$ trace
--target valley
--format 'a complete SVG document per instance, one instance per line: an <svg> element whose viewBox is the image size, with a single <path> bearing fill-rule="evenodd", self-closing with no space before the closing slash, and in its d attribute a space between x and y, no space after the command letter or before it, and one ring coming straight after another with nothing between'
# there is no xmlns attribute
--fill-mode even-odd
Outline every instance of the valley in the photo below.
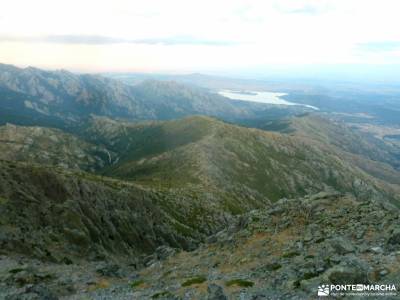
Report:
<svg viewBox="0 0 400 300"><path fill-rule="evenodd" d="M234 88L229 80L213 81L201 75L202 82L214 82L214 87L161 79L146 79L132 84L103 76L0 65L0 299L300 299L314 296L320 282L393 282L400 277L399 262L400 152L395 125L376 116L366 118L364 114L331 111L317 101L286 102L278 92L245 92L260 90L251 87L261 82L241 81L242 88ZM242 101L269 96L267 103ZM214 91L223 89L221 81L228 92L219 94Z"/></svg>

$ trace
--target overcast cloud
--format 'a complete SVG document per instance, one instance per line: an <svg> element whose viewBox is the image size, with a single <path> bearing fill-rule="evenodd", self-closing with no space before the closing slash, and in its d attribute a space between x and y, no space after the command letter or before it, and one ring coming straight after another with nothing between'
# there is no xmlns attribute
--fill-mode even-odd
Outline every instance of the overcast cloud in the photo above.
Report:
<svg viewBox="0 0 400 300"><path fill-rule="evenodd" d="M350 0L218 0L195 1L191 0L115 0L111 1L99 0L61 0L57 1L45 0L4 0L2 4L0 15L0 62L54 68L67 68L87 70L116 71L120 70L129 71L195 71L210 68L215 69L253 67L262 65L335 64L392 64L400 62L400 23L398 16L400 2L393 0L370 1Z"/></svg>

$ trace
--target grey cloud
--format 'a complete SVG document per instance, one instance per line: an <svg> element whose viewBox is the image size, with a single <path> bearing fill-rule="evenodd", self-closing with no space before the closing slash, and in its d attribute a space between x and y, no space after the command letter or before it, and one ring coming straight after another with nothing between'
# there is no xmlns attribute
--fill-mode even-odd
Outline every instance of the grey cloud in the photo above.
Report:
<svg viewBox="0 0 400 300"><path fill-rule="evenodd" d="M164 45L197 45L220 46L228 46L237 45L238 43L233 41L215 40L202 39L191 37L182 36L162 38L134 39L124 39L105 36L89 35L48 35L50 36L36 37L29 37L7 36L0 36L0 42L43 42L47 43L70 44L102 45L111 44L140 44L155 45L159 44Z"/></svg>

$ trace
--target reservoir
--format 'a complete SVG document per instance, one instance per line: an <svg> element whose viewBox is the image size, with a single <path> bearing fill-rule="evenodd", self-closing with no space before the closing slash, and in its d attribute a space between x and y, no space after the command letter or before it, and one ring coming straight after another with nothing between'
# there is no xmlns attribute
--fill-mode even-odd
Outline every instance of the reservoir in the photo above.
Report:
<svg viewBox="0 0 400 300"><path fill-rule="evenodd" d="M298 105L308 107L315 110L319 110L317 107L309 105L291 102L285 100L280 97L287 95L286 93L271 92L249 91L240 91L226 90L222 90L217 93L223 96L230 99L234 100L238 100L254 102L271 104L282 105Z"/></svg>

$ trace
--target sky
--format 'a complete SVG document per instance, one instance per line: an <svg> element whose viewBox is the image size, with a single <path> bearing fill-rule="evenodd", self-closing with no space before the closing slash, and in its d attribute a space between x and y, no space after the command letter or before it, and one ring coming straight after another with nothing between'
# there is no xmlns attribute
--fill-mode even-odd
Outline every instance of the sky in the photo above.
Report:
<svg viewBox="0 0 400 300"><path fill-rule="evenodd" d="M258 70L270 67L337 65L400 65L400 0L201 0L114 0L110 1L98 0L2 0L0 14L0 62L18 65L89 72L196 72L226 70Z"/></svg>

